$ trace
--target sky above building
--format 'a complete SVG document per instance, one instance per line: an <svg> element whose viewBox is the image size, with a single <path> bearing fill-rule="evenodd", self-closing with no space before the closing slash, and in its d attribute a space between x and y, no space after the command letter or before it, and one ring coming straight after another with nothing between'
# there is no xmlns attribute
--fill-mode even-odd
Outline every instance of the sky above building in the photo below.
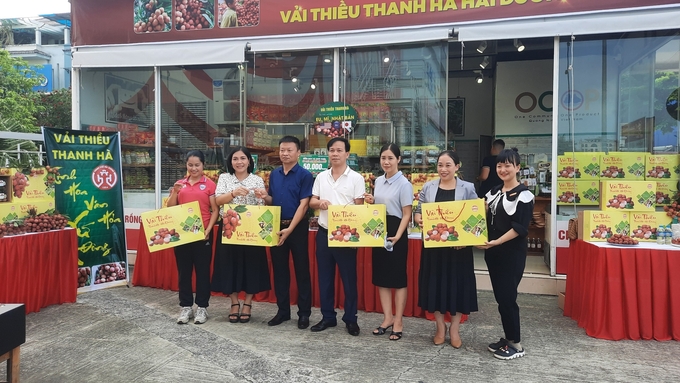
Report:
<svg viewBox="0 0 680 383"><path fill-rule="evenodd" d="M60 13L70 13L71 5L68 0L32 0L28 1L2 1L3 5L0 8L0 19L29 17L36 17L40 15Z"/></svg>

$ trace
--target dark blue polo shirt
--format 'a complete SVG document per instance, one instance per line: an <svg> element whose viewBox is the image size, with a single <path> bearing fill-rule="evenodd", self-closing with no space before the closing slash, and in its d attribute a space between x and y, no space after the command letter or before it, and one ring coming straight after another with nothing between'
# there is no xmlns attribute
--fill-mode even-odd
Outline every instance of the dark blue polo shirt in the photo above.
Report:
<svg viewBox="0 0 680 383"><path fill-rule="evenodd" d="M293 218L301 200L312 196L312 188L314 180L312 174L297 163L287 174L284 174L282 166L272 171L270 175L268 194L272 196L272 205L281 206L281 220L288 220Z"/></svg>

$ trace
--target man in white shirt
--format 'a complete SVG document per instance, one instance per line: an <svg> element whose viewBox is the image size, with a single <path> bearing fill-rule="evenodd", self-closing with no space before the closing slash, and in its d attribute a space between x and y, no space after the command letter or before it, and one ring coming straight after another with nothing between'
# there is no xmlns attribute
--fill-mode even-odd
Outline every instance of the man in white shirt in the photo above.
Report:
<svg viewBox="0 0 680 383"><path fill-rule="evenodd" d="M319 230L316 237L316 251L321 307L323 318L320 322L310 328L312 332L318 332L337 325L335 306L335 269L337 264L343 284L345 297L343 320L350 335L359 336L360 330L357 321L357 297L356 248L328 248L328 205L363 204L363 196L365 192L364 179L360 174L350 169L346 162L349 156L350 145L347 139L340 137L334 137L327 145L331 168L320 173L316 178L313 186L310 207L314 209L320 209L319 224Z"/></svg>

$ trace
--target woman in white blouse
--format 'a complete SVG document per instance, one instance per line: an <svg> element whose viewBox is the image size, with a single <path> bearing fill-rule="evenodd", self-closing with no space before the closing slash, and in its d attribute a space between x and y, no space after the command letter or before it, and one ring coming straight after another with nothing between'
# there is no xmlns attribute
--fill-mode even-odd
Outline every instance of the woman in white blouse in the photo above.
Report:
<svg viewBox="0 0 680 383"><path fill-rule="evenodd" d="M231 307L229 317L231 323L246 323L250 321L253 295L271 289L268 264L265 247L225 244L218 242L211 285L212 291L220 292L231 297ZM220 175L215 192L217 204L221 206L220 214L224 219L232 219L228 216L225 217L224 204L249 205L259 205L264 202L255 196L254 190L264 188L264 181L260 177L253 174L254 164L251 154L247 148L239 146L233 149L226 160L228 173ZM242 291L246 293L242 309L237 295ZM220 234L224 223L220 220Z"/></svg>

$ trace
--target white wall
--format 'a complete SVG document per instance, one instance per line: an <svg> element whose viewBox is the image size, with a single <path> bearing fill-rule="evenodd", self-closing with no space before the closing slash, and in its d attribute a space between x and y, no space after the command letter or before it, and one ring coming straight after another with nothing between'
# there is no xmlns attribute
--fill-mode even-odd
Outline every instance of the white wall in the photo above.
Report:
<svg viewBox="0 0 680 383"><path fill-rule="evenodd" d="M464 140L478 140L480 135L493 135L493 78L485 78L482 84L477 84L474 77L465 77L463 78L449 78L448 98L454 98L459 97L465 99L465 123L464 136L457 136L453 139Z"/></svg>

